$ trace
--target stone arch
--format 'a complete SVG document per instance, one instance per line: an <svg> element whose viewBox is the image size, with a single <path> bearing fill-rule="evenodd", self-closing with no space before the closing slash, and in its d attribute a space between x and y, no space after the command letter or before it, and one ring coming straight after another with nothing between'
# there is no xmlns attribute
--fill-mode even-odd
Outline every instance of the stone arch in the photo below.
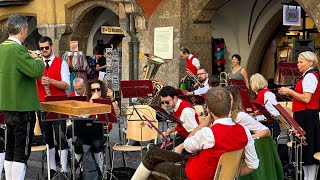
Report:
<svg viewBox="0 0 320 180"><path fill-rule="evenodd" d="M77 40L79 43L79 50L84 51L88 50L87 49L87 44L90 30L94 23L96 18L106 9L110 10L110 11L116 15L118 14L118 4L114 2L106 1L96 1L82 2L76 1L74 0L72 6L69 7L68 11L65 12L70 14L72 16L71 20L73 29L73 32L70 34L63 34L60 43L61 47L64 47L61 49L68 49L70 40ZM87 23L82 23L85 22Z"/></svg>
<svg viewBox="0 0 320 180"><path fill-rule="evenodd" d="M266 50L275 36L277 31L282 25L282 9L280 11L274 14L274 15L265 26L264 30L258 33L259 35L253 45L249 55L247 64L251 67L247 69L249 75L259 71L260 66ZM200 22L210 22L214 15L217 10L229 1L223 0L200 0L198 3L198 0L190 0L190 4L195 4L192 8L191 17L194 23ZM300 0L296 0L297 3L302 6L302 7L313 19L318 29L320 29L320 9L319 4L316 0L304 1Z"/></svg>

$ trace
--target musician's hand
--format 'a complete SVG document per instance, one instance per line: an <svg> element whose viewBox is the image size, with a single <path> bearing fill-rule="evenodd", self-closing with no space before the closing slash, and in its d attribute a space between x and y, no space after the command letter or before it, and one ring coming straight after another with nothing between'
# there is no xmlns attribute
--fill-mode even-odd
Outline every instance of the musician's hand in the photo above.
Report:
<svg viewBox="0 0 320 180"><path fill-rule="evenodd" d="M182 78L181 78L180 82L184 82L186 78L186 76Z"/></svg>
<svg viewBox="0 0 320 180"><path fill-rule="evenodd" d="M171 133L167 131L162 133L166 136L169 136Z"/></svg>
<svg viewBox="0 0 320 180"><path fill-rule="evenodd" d="M107 92L107 96L110 97L111 101L113 98L113 93L112 89L108 88Z"/></svg>
<svg viewBox="0 0 320 180"><path fill-rule="evenodd" d="M92 95L91 99L99 99L100 97L100 95L96 92Z"/></svg>
<svg viewBox="0 0 320 180"><path fill-rule="evenodd" d="M290 92L293 91L289 88L285 87L281 87L278 91L279 94L282 95L290 95Z"/></svg>
<svg viewBox="0 0 320 180"><path fill-rule="evenodd" d="M45 85L49 85L50 83L50 78L45 76L43 76L42 79L42 84Z"/></svg>
<svg viewBox="0 0 320 180"><path fill-rule="evenodd" d="M183 143L179 145L172 150L175 152L181 154L184 148L184 147Z"/></svg>
<svg viewBox="0 0 320 180"><path fill-rule="evenodd" d="M35 59L36 58L38 58L38 55L34 52L36 51L28 50L28 52L29 56Z"/></svg>

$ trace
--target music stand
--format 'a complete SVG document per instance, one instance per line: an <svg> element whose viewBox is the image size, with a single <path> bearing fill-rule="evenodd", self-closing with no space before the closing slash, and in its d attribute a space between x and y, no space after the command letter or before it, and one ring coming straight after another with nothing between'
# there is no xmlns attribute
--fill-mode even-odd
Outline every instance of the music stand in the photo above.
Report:
<svg viewBox="0 0 320 180"><path fill-rule="evenodd" d="M191 103L191 102L190 98L185 94L187 94L187 90L176 89L177 93L177 97L180 99L186 100L187 102Z"/></svg>
<svg viewBox="0 0 320 180"><path fill-rule="evenodd" d="M274 123L281 123L280 121L267 110L264 105L256 102L251 102L257 109L258 110L263 114L261 115L264 115L267 120L261 122L267 123L271 123L271 131L273 137L274 130L273 127L274 129Z"/></svg>
<svg viewBox="0 0 320 180"><path fill-rule="evenodd" d="M238 91L242 101L242 104L244 108L247 113L254 113L254 109L252 103L251 103L249 95L247 90L242 90L238 89Z"/></svg>
<svg viewBox="0 0 320 180"><path fill-rule="evenodd" d="M284 76L293 76L295 80L296 83L297 76L298 77L302 76L302 75L300 71L299 71L296 63L283 62L279 62L278 64L279 72ZM279 82L280 80L281 75L279 78Z"/></svg>
<svg viewBox="0 0 320 180"><path fill-rule="evenodd" d="M239 79L229 79L229 84L236 86L238 89L239 90L243 90L248 92L248 89L244 81L245 80Z"/></svg>
<svg viewBox="0 0 320 180"><path fill-rule="evenodd" d="M123 98L144 97L150 97L154 96L154 92L152 82L151 80L130 80L128 81L120 81L120 84Z"/></svg>
<svg viewBox="0 0 320 180"><path fill-rule="evenodd" d="M300 126L289 114L280 104L276 104L278 105L273 105L279 112L284 118L291 128L293 128L292 134L295 135L292 137L294 137L292 145L292 148L294 148L295 156L295 172L296 178L294 179L301 180L302 180L302 168L303 164L302 159L302 145L307 145L307 142L304 140L306 139L305 135L306 133Z"/></svg>

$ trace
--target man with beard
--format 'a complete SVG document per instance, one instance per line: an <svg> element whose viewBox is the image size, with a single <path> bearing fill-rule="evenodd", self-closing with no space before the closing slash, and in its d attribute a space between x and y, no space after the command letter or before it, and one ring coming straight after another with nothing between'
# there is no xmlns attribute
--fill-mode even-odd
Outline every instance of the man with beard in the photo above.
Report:
<svg viewBox="0 0 320 180"><path fill-rule="evenodd" d="M201 84L196 86L198 86L198 89L195 90L191 92L188 92L187 95L205 95L209 89L208 78L208 74L206 69L202 68L197 71L197 78Z"/></svg>
<svg viewBox="0 0 320 180"><path fill-rule="evenodd" d="M37 85L39 98L41 102L45 102L45 96L60 95L65 95L70 86L70 73L69 68L67 62L55 56L52 51L53 47L52 39L45 36L40 38L39 43L39 47L42 53L42 59L45 65L44 76L41 78L37 79ZM47 122L42 122L42 129L44 133L45 141L49 146L50 168L51 168L50 173L51 178L55 176L56 172L56 158L55 160L56 148L60 149L59 150L60 157L61 163L61 171L64 177L66 175L67 169L68 145L66 135L66 122L61 123L58 121L49 121ZM61 126L61 142L59 139L59 123ZM61 144L61 147L55 147L54 138L57 142L57 144ZM49 117L44 114L41 114L48 119L54 118L56 117ZM40 117L40 113L38 113L38 117ZM55 138L53 137L55 134Z"/></svg>

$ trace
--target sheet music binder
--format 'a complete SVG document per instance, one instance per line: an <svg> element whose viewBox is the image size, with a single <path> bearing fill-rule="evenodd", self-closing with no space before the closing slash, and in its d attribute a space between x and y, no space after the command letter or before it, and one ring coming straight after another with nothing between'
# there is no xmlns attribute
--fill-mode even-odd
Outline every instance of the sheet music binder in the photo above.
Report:
<svg viewBox="0 0 320 180"><path fill-rule="evenodd" d="M68 100L73 100L82 101L86 101L87 100L87 96L70 96L69 95Z"/></svg>
<svg viewBox="0 0 320 180"><path fill-rule="evenodd" d="M275 117L272 116L274 115L271 115L269 111L266 109L264 105L256 102L251 102L266 118L268 122L279 122L281 121L276 121Z"/></svg>
<svg viewBox="0 0 320 180"><path fill-rule="evenodd" d="M250 100L250 98L248 92L249 91L244 90L240 90L238 89L239 94L242 100L242 104L244 108L247 113L254 113L253 105Z"/></svg>
<svg viewBox="0 0 320 180"><path fill-rule="evenodd" d="M283 62L279 62L278 65L279 70L282 75L285 76L293 76L296 80L296 77L301 77L302 75L301 71L300 73L299 71L296 63ZM280 82L280 79L279 80Z"/></svg>
<svg viewBox="0 0 320 180"><path fill-rule="evenodd" d="M49 96L45 96L45 100L46 102L53 101L59 101L68 100L68 95L53 95ZM67 119L68 117L68 115L55 113L51 112L47 112L47 114L44 120L55 119L64 118L62 119Z"/></svg>
<svg viewBox="0 0 320 180"><path fill-rule="evenodd" d="M131 80L127 81L121 81L120 84L123 98L142 97L150 97L154 96L154 92L152 82L151 80Z"/></svg>

